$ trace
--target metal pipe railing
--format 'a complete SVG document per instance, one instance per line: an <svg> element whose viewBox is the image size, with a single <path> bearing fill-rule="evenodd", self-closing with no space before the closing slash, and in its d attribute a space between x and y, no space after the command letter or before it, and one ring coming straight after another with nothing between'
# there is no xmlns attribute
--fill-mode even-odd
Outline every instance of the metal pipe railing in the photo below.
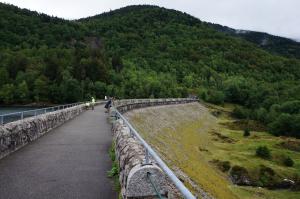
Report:
<svg viewBox="0 0 300 199"><path fill-rule="evenodd" d="M149 161L149 155L154 159L159 166L166 174L169 178L174 184L181 193L184 198L189 199L196 199L196 198L185 186L177 177L173 172L164 162L159 156L151 147L140 135L128 121L115 107L116 117L122 119L127 127L129 128L131 133L139 140L145 149L146 153L146 158L145 156L146 161ZM157 102L164 101L164 100L169 101L174 101L174 99L159 99L155 101ZM117 102L118 106L122 105L126 105L119 101ZM140 98L137 102L139 103L144 102ZM183 99L181 98L179 99L175 99L175 101L182 101ZM133 103L131 99L130 104L135 104L135 100ZM183 100L188 100L192 101L192 99L185 99Z"/></svg>
<svg viewBox="0 0 300 199"><path fill-rule="evenodd" d="M82 102L78 102L80 103L75 103L63 105L56 106L44 108L39 109L35 109L26 111L16 112L0 115L0 125L3 125L7 123L19 120L23 120L24 118L33 117L50 112L57 111L55 110L60 110L75 106L82 104L84 103ZM11 119L6 119L9 118Z"/></svg>

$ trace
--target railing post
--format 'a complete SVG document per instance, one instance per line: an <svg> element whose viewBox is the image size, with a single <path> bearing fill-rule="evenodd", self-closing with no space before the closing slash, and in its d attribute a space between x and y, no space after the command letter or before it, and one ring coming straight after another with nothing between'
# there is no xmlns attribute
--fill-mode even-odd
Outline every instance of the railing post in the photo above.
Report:
<svg viewBox="0 0 300 199"><path fill-rule="evenodd" d="M1 118L1 122L0 120L2 126L4 123L4 116L2 114Z"/></svg>
<svg viewBox="0 0 300 199"><path fill-rule="evenodd" d="M24 116L24 112L21 112L21 120L23 120Z"/></svg>

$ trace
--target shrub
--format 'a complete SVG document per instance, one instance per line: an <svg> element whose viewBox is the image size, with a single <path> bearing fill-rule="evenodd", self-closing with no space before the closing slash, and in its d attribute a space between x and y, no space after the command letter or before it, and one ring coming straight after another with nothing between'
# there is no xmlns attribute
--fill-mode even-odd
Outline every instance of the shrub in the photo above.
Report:
<svg viewBox="0 0 300 199"><path fill-rule="evenodd" d="M108 176L111 177L118 176L119 174L119 167L116 159L115 150L115 144L113 143L109 150L109 157L111 158L112 162L112 167L110 171L108 171Z"/></svg>
<svg viewBox="0 0 300 199"><path fill-rule="evenodd" d="M295 100L293 101L288 101L282 104L280 108L281 112L292 114L296 114L300 113L300 100Z"/></svg>
<svg viewBox="0 0 300 199"><path fill-rule="evenodd" d="M291 114L283 113L278 116L277 117L273 122L269 124L270 132L275 135L277 136L281 135L288 136L292 136L298 138L300 138L300 114Z"/></svg>
<svg viewBox="0 0 300 199"><path fill-rule="evenodd" d="M214 159L214 160L210 162L214 163L222 172L226 172L230 170L231 166L230 162L228 161L223 161Z"/></svg>
<svg viewBox="0 0 300 199"><path fill-rule="evenodd" d="M225 96L223 92L221 91L214 90L210 90L208 93L207 101L214 104L223 104L225 99Z"/></svg>
<svg viewBox="0 0 300 199"><path fill-rule="evenodd" d="M269 149L267 149L269 148L265 146L261 146L256 149L256 154L257 156L262 158L265 159L270 159L271 157L271 153Z"/></svg>
<svg viewBox="0 0 300 199"><path fill-rule="evenodd" d="M248 112L250 111L240 106L236 106L233 111L232 113L234 117L238 118L239 119L243 119L248 118L250 113Z"/></svg>
<svg viewBox="0 0 300 199"><path fill-rule="evenodd" d="M285 166L290 167L292 167L294 164L294 160L293 162L292 158L288 157L285 157L283 162Z"/></svg>
<svg viewBox="0 0 300 199"><path fill-rule="evenodd" d="M221 162L221 166L223 166L221 168L223 172L225 172L230 171L228 170L232 167L231 166L229 161L223 161L225 162Z"/></svg>
<svg viewBox="0 0 300 199"><path fill-rule="evenodd" d="M246 137L250 136L250 131L247 127L244 131L244 137Z"/></svg>
<svg viewBox="0 0 300 199"><path fill-rule="evenodd" d="M207 101L208 96L207 95L207 91L206 90L202 90L198 92L198 97L203 100L206 101Z"/></svg>
<svg viewBox="0 0 300 199"><path fill-rule="evenodd" d="M256 109L255 112L255 119L261 122L265 123L267 119L267 117L268 111L264 108L258 108L260 109Z"/></svg>
<svg viewBox="0 0 300 199"><path fill-rule="evenodd" d="M257 182L258 187L259 186L268 187L272 187L279 183L280 181L277 176L275 172L272 168L261 165L260 171L259 174L259 178Z"/></svg>
<svg viewBox="0 0 300 199"><path fill-rule="evenodd" d="M233 166L230 172L230 175L232 180L234 184L241 185L250 185L252 184L251 180L252 181L246 168L239 166L235 165L237 166Z"/></svg>
<svg viewBox="0 0 300 199"><path fill-rule="evenodd" d="M270 132L275 135L277 136L282 135L289 135L287 134L291 131L291 127L293 124L293 116L289 114L284 113L277 116L277 117L273 122L269 124Z"/></svg>

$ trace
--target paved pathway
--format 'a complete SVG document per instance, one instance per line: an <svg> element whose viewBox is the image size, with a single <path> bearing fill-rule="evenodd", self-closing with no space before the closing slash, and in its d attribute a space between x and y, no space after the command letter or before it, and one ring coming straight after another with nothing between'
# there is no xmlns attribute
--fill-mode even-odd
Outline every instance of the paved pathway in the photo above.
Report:
<svg viewBox="0 0 300 199"><path fill-rule="evenodd" d="M108 153L111 142L110 126L107 121L103 106L99 105L94 111L88 110L70 121L48 133L44 136L5 158L0 161L0 198L7 199L116 199L117 195L113 189L113 183L111 179L107 178L107 172L111 167L111 162Z"/></svg>

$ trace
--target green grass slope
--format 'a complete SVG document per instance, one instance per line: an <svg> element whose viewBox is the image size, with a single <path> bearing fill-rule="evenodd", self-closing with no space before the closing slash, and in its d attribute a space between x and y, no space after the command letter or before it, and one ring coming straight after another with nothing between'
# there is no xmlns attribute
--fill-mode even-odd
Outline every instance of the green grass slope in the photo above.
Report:
<svg viewBox="0 0 300 199"><path fill-rule="evenodd" d="M230 116L231 108L210 105L206 107L198 103L192 103L184 105L176 105L157 107L152 107L134 110L126 113L126 117L130 120L143 137L160 155L167 163L194 193L199 196L201 195L201 189L206 191L215 198L230 199L236 198L251 199L268 199L299 198L300 194L299 189L300 161L300 157L299 153L287 148L283 143L294 143L295 146L300 146L299 140L285 137L276 137L269 134L258 129L251 129L249 137L243 136L243 129L239 124L241 121ZM271 157L268 159L261 158L255 155L255 150L261 146L267 146L271 152ZM234 175L241 179L247 178L250 182L252 186L248 186L240 182L232 180ZM294 161L294 165L289 167L285 165L283 159L287 156L291 157ZM293 180L297 185L290 187L285 187L282 183L285 179ZM237 168L243 168L239 172L235 172Z"/></svg>

